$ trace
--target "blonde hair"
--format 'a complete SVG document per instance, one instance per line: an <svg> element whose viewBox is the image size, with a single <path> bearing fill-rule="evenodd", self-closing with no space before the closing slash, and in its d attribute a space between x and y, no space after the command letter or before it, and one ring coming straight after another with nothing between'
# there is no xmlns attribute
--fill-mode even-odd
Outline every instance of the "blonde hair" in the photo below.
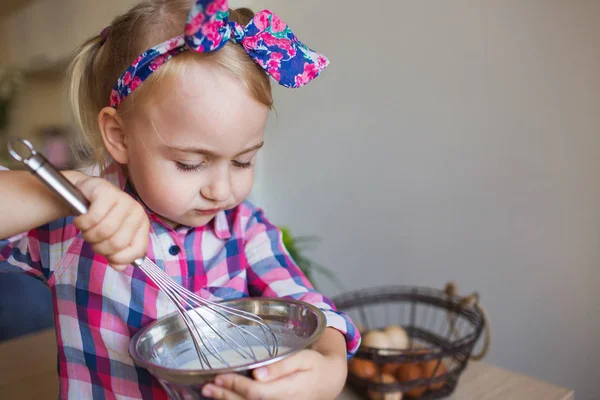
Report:
<svg viewBox="0 0 600 400"><path fill-rule="evenodd" d="M81 132L79 143L75 143L76 151L82 161L104 166L107 156L103 143L97 120L98 114L102 108L109 106L110 94L117 80L141 53L156 45L183 33L188 13L195 2L191 0L144 0L124 14L113 19L104 44L101 35L93 37L84 42L69 67L69 97L75 120ZM239 44L227 43L221 50L211 53L198 53L187 51L174 57L150 76L147 81L126 98L119 108L119 113L123 113L139 99L146 98L153 85L168 76L175 76L187 64L192 61L205 60L215 63L245 85L256 100L270 108L273 104L270 81L265 71L250 58ZM244 25L253 18L254 13L246 7L230 11L230 19Z"/></svg>

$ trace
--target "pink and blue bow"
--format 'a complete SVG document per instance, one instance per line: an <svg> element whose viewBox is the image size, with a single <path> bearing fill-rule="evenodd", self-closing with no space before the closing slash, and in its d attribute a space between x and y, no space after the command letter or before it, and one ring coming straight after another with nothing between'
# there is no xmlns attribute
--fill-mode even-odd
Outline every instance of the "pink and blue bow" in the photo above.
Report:
<svg viewBox="0 0 600 400"><path fill-rule="evenodd" d="M126 96L132 92L156 70L176 54L189 50L200 52L212 52L220 49L229 41L241 44L249 56L266 71L269 76L283 86L290 88L298 88L315 79L329 64L328 59L301 43L284 22L275 14L267 10L260 11L245 27L229 19L228 0L197 0L189 14L184 34L157 45L140 55L119 79L111 94L110 105L116 109Z"/></svg>

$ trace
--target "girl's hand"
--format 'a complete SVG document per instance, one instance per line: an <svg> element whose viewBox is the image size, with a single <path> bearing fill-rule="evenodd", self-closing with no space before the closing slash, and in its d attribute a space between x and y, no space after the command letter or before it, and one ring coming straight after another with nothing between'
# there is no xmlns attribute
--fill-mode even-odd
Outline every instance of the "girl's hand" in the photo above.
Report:
<svg viewBox="0 0 600 400"><path fill-rule="evenodd" d="M77 228L82 231L84 239L92 245L95 252L106 257L110 265L115 269L121 271L136 259L145 256L147 249L149 237L149 220L142 206L129 195L104 179L98 178L86 178L74 182L90 203L88 213L75 218L74 223Z"/></svg>
<svg viewBox="0 0 600 400"><path fill-rule="evenodd" d="M347 373L347 366L345 346L339 347L338 342L344 343L343 336L329 327L322 338L331 345L332 334L338 336L333 338L338 351L326 351L304 350L277 363L255 370L254 374L255 380L236 374L228 374L219 376L215 379L215 383L206 385L203 389L203 396L218 400L273 400L294 399L333 400L338 396L344 385Z"/></svg>

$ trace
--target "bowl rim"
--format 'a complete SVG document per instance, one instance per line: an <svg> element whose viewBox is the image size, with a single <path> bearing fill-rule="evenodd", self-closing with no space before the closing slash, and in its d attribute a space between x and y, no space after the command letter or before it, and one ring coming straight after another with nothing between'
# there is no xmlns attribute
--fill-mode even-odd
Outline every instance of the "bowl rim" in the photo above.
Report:
<svg viewBox="0 0 600 400"><path fill-rule="evenodd" d="M317 317L317 326L314 332L310 336L303 348L288 351L275 357L260 361L245 364L234 367L214 369L205 369L199 370L171 368L149 362L142 358L137 348L140 339L146 332L165 319L169 318L178 313L177 311L168 314L159 319L155 320L138 331L131 339L129 345L129 352L135 364L159 375L162 373L173 376L173 374L185 377L216 375L252 370L258 368L280 361L301 350L308 348L321 337L327 326L327 321L325 315L321 309L309 303L300 300L283 298L257 297L246 297L238 299L224 300L218 303L230 306L250 300L262 302L275 302L290 303L306 307L312 311Z"/></svg>

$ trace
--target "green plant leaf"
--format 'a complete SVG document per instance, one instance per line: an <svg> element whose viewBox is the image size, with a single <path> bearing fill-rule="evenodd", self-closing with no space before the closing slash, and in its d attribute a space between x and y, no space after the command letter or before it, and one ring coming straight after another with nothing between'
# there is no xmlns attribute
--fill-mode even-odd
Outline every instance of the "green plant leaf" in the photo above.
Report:
<svg viewBox="0 0 600 400"><path fill-rule="evenodd" d="M317 272L329 279L337 288L343 291L345 290L344 286L334 273L325 267L303 256L302 252L312 245L316 245L322 241L318 236L314 235L294 237L288 227L283 226L278 228L282 234L282 241L290 256L311 283L316 286L316 284L313 279L313 272Z"/></svg>

